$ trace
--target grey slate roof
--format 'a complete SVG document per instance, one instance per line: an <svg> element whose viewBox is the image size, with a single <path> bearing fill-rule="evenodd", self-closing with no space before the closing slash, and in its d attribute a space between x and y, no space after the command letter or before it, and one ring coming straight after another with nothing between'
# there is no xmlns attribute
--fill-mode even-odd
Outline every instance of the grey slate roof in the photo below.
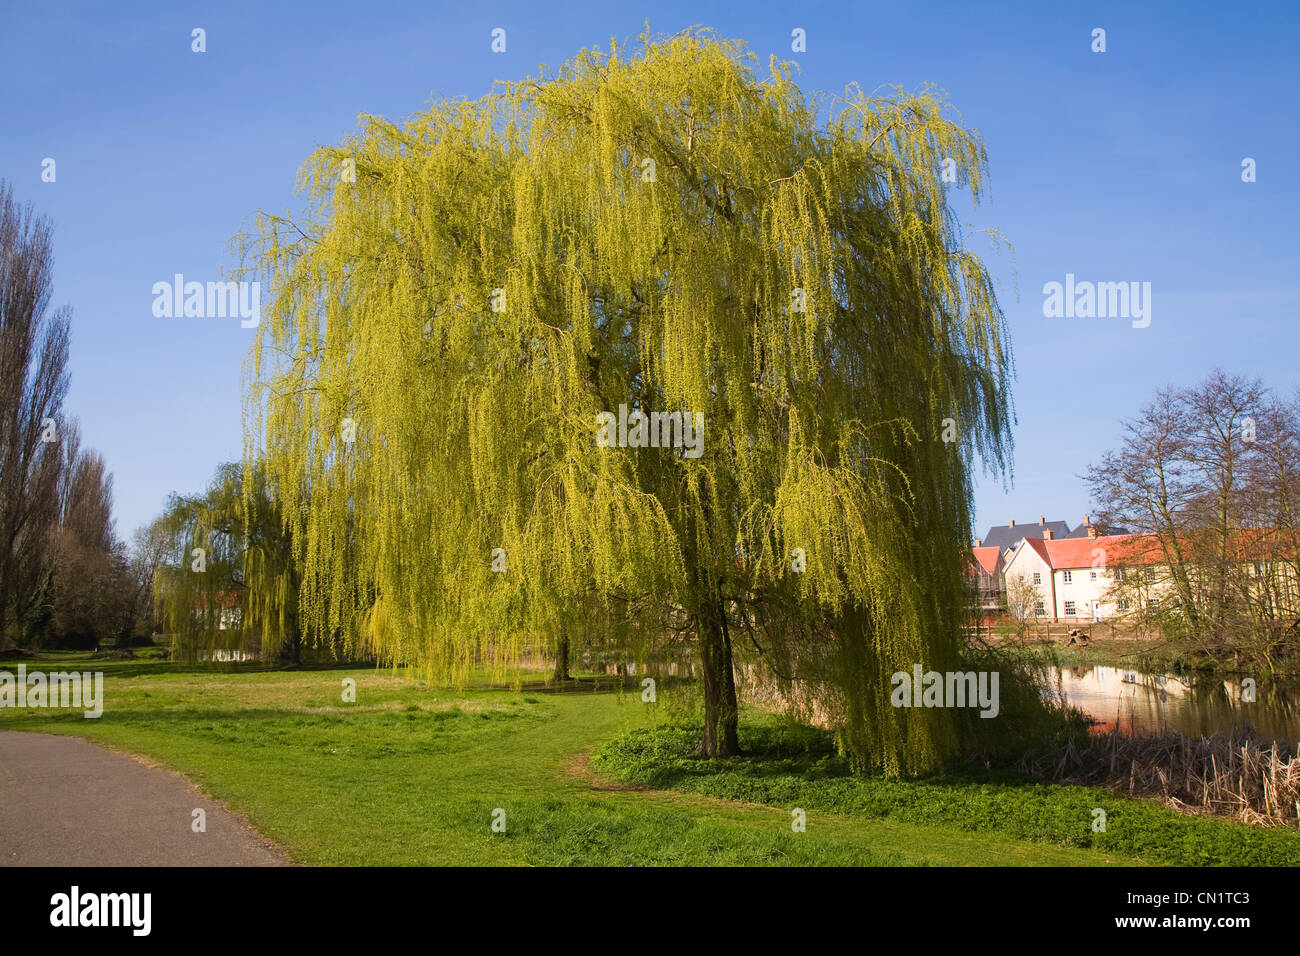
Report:
<svg viewBox="0 0 1300 956"><path fill-rule="evenodd" d="M1018 520L1013 528L1011 525L992 526L981 540L983 547L997 547L1003 551L1013 546L1024 538L1042 538L1044 529L1050 529L1055 539L1071 537L1070 528L1065 521L1048 521L1041 525L1036 520L1022 525ZM1082 536L1086 536L1086 528L1084 528Z"/></svg>
<svg viewBox="0 0 1300 956"><path fill-rule="evenodd" d="M1081 524L1072 532L1064 536L1058 535L1053 535L1058 538L1062 537L1067 538L1083 538L1088 536L1088 530L1089 526ZM1098 533L1108 535L1123 535L1131 533L1128 529L1119 527L1110 527L1103 533L1099 527Z"/></svg>

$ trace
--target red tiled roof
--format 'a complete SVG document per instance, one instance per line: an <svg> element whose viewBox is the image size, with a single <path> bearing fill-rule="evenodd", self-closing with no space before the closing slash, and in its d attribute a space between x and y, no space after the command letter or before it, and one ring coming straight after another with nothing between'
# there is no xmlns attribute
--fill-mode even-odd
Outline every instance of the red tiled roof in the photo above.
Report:
<svg viewBox="0 0 1300 956"><path fill-rule="evenodd" d="M1000 555L1000 549L995 546L990 547L984 547L972 548L972 552L976 560L983 570L989 574L995 574Z"/></svg>
<svg viewBox="0 0 1300 956"><path fill-rule="evenodd" d="M1093 566L1094 550L1103 549L1105 566L1140 566L1166 563L1166 557L1159 538L1155 534L1141 533L1079 538L1053 539L1023 538L1024 545L1033 549L1052 570L1088 569ZM1236 530L1229 539L1229 554L1239 560L1268 560L1291 554L1296 551L1284 534L1270 528L1246 528ZM994 574L998 548L971 548L975 558L986 571ZM1193 560L1193 553L1207 548L1210 543L1202 539L1180 537L1179 542L1185 558Z"/></svg>
<svg viewBox="0 0 1300 956"><path fill-rule="evenodd" d="M210 599L206 591L194 596L193 605L194 609L200 609L210 604L214 607L230 608L239 606L240 601L238 592L226 590L216 591L214 596Z"/></svg>
<svg viewBox="0 0 1300 956"><path fill-rule="evenodd" d="M1157 564L1164 562L1164 554L1157 537L1152 534L1127 534L1074 539L1054 540L1046 542L1052 569L1080 569L1093 567L1095 550L1102 549L1104 566Z"/></svg>
<svg viewBox="0 0 1300 956"><path fill-rule="evenodd" d="M1238 529L1229 545L1242 560L1263 561L1294 557L1299 541L1294 530L1264 527L1251 527Z"/></svg>
<svg viewBox="0 0 1300 956"><path fill-rule="evenodd" d="M1044 561L1050 567L1052 567L1052 562L1047 549L1048 542L1041 538L1025 538L1023 540L1026 545L1034 550Z"/></svg>

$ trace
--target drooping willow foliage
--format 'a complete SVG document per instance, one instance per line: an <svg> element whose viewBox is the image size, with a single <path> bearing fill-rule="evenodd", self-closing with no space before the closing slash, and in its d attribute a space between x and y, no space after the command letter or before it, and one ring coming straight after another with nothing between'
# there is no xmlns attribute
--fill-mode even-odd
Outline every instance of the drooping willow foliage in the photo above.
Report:
<svg viewBox="0 0 1300 956"><path fill-rule="evenodd" d="M176 658L195 661L207 651L245 649L251 636L264 656L273 657L285 651L296 663L302 637L298 621L299 581L296 559L274 488L269 485L265 468L258 463L248 468L236 463L221 466L205 493L194 496L173 496L158 523L168 545L154 580L154 597Z"/></svg>
<svg viewBox="0 0 1300 956"><path fill-rule="evenodd" d="M346 142L317 150L302 169L307 211L294 219L263 215L246 251L271 295L249 366L248 453L273 475L302 565L302 612L310 630L443 679L460 679L483 654L505 664L525 646L600 619L610 640L654 642L668 624L687 622L699 638L706 709L705 751L721 755L736 749L732 654L749 654L791 686L824 686L856 758L895 773L927 770L951 754L970 727L950 711L890 708L889 673L958 665L974 455L1001 471L1009 455L1009 352L991 279L964 241L948 202L944 160L978 201L986 159L980 139L953 121L937 93L806 99L784 63L762 78L742 44L695 32L577 55L553 76L503 85L480 101L438 102L403 125L368 116ZM703 414L703 454L690 458L681 447L598 447L598 413L631 410ZM943 419L952 419L960 442L942 441Z"/></svg>

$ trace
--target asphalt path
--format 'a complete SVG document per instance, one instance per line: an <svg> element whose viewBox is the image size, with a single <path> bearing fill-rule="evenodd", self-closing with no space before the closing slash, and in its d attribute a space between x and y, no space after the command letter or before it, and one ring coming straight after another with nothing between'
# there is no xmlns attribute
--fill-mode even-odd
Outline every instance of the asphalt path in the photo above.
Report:
<svg viewBox="0 0 1300 956"><path fill-rule="evenodd" d="M238 816L203 796L181 774L146 765L131 757L101 748L77 737L0 730L0 866L265 866L288 865L282 853ZM205 832L194 832L194 809L205 810Z"/></svg>

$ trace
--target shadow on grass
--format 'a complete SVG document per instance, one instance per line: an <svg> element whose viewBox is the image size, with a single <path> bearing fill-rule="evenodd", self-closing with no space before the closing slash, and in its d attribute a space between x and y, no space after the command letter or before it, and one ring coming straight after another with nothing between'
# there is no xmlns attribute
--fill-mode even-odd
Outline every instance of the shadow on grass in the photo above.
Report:
<svg viewBox="0 0 1300 956"><path fill-rule="evenodd" d="M561 681L540 678L522 682L518 685L507 683L493 683L473 686L477 690L538 693L551 695L632 692L639 694L642 690L641 677L606 675L590 675L571 678ZM659 689L691 683L691 678L655 677Z"/></svg>
<svg viewBox="0 0 1300 956"><path fill-rule="evenodd" d="M379 669L372 662L314 662L295 665L280 661L220 662L178 661L148 658L126 659L107 657L96 657L89 651L51 651L29 658L0 660L0 672L7 671L16 675L19 664L25 665L27 672L40 671L78 670L101 671L107 676L125 678L177 675L227 675L273 673L301 673Z"/></svg>
<svg viewBox="0 0 1300 956"><path fill-rule="evenodd" d="M0 672L7 671L16 674L19 663L26 665L28 673L35 671L83 670L102 671L108 677L127 679L140 677L314 673L348 671L364 671L393 674L392 668L367 661L325 662L309 662L296 665L278 661L206 662L96 657L89 651L47 651L32 658L0 660ZM630 692L641 693L641 677L618 675L581 675L558 682L543 672L539 671L518 682L472 682L463 688L439 686L439 690L523 692L552 695ZM690 678L664 676L655 678L661 689L692 682ZM417 674L410 678L417 685L427 685Z"/></svg>

